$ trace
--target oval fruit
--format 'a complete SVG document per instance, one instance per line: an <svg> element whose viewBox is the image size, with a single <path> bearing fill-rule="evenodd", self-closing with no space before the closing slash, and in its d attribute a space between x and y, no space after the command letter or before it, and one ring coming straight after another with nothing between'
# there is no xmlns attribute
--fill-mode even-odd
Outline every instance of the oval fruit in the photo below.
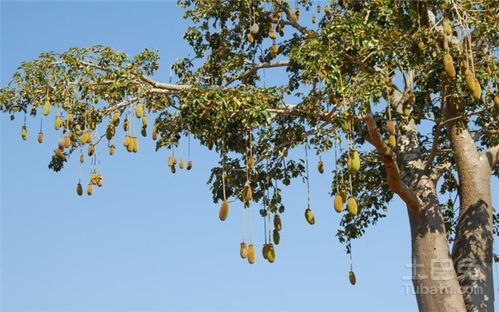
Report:
<svg viewBox="0 0 499 312"><path fill-rule="evenodd" d="M43 143L43 141L44 137L42 132L39 132L37 136L37 139L38 143Z"/></svg>
<svg viewBox="0 0 499 312"><path fill-rule="evenodd" d="M349 280L352 285L355 285L356 283L356 277L354 272L352 271L350 271L349 274Z"/></svg>
<svg viewBox="0 0 499 312"><path fill-rule="evenodd" d="M250 264L253 264L255 262L256 258L255 248L253 244L249 244L248 246L247 255L247 259Z"/></svg>
<svg viewBox="0 0 499 312"><path fill-rule="evenodd" d="M227 218L229 211L229 204L227 200L224 200L221 205L219 211L219 218L221 221L225 221Z"/></svg>
<svg viewBox="0 0 499 312"><path fill-rule="evenodd" d="M83 193L83 191L81 183L78 183L76 187L76 191L77 195L81 196Z"/></svg>
<svg viewBox="0 0 499 312"><path fill-rule="evenodd" d="M243 241L240 245L240 257L244 259L245 258L246 258L248 253L248 249L245 243Z"/></svg>
<svg viewBox="0 0 499 312"><path fill-rule="evenodd" d="M355 215L358 213L358 208L356 200L352 197L351 196L348 200L347 208L350 214Z"/></svg>
<svg viewBox="0 0 499 312"><path fill-rule="evenodd" d="M336 212L341 213L343 210L343 199L341 195L340 194L336 194L334 200L334 208Z"/></svg>
<svg viewBox="0 0 499 312"><path fill-rule="evenodd" d="M280 231L282 228L282 224L280 216L276 214L277 215L274 215L273 221L274 229L278 231Z"/></svg>
<svg viewBox="0 0 499 312"><path fill-rule="evenodd" d="M313 214L310 208L307 208L305 211L305 217L307 222L311 225L315 224L315 219Z"/></svg>
<svg viewBox="0 0 499 312"><path fill-rule="evenodd" d="M280 241L280 234L278 230L276 229L274 229L273 232L273 240L276 245L278 245Z"/></svg>

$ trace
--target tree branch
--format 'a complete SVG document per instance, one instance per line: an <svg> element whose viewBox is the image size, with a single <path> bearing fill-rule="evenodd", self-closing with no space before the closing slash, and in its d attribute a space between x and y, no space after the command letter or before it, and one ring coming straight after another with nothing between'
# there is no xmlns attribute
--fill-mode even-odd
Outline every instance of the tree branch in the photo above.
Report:
<svg viewBox="0 0 499 312"><path fill-rule="evenodd" d="M491 170L493 170L496 165L499 164L499 145L497 145L492 147L491 147L482 154L481 157L482 158L486 161L487 161L489 165Z"/></svg>
<svg viewBox="0 0 499 312"><path fill-rule="evenodd" d="M372 114L368 113L364 119L367 125L368 133L367 141L375 147L385 167L387 178L387 182L391 190L400 196L408 206L413 215L418 216L419 214L419 208L420 204L418 199L402 180L400 170L397 163L396 156L392 149L383 141L378 127Z"/></svg>
<svg viewBox="0 0 499 312"><path fill-rule="evenodd" d="M247 78L249 76L255 73L260 69L269 68L280 67L284 67L289 65L289 61L278 61L280 62L270 63L261 63L254 66L254 68L248 70L240 75L239 76L230 78L226 84L226 86L230 85L233 82L239 80L243 80Z"/></svg>

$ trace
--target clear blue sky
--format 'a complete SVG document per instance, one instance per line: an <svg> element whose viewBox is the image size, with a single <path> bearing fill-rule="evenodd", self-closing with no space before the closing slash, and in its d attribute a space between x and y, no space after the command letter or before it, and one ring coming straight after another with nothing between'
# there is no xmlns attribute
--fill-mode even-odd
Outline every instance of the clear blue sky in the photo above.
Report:
<svg viewBox="0 0 499 312"><path fill-rule="evenodd" d="M358 283L352 287L348 281L349 260L334 236L340 217L333 212L329 191L331 174L311 176L312 203L317 223L310 227L303 218L306 201L305 186L297 182L284 192L287 212L283 215L282 238L274 265L260 259L252 266L238 256L241 237L241 204L234 204L227 222L218 221L218 206L212 203L207 181L209 170L217 161L217 155L193 143L194 170L171 175L166 164L167 150L155 152L152 140L141 140L140 153L131 155L121 149L111 158L103 154L101 164L105 185L92 196L77 197L74 191L79 175L79 163L74 156L60 174L48 170L47 165L57 138L48 119L45 123L46 144L35 143L40 120L28 117L29 137L26 143L20 139L21 116L10 122L7 116L1 116L1 285L0 300L2 311L319 311L417 311L415 297L405 293L404 284L410 284L404 277L410 276L410 237L406 207L398 200L392 201L387 218L368 231L365 237L353 243L354 265ZM72 46L108 45L133 55L145 48L159 49L162 59L158 79L168 80L168 67L176 58L186 56L190 50L181 37L188 24L180 18L182 13L174 1L44 2L1 2L1 85L7 82L21 61L33 59L45 50L63 51ZM259 257L263 231L256 206L253 206L254 233ZM333 154L329 153L322 157L330 168ZM83 182L88 179L88 167L84 167ZM498 203L498 196L494 194L494 205ZM495 180L494 193L499 189Z"/></svg>

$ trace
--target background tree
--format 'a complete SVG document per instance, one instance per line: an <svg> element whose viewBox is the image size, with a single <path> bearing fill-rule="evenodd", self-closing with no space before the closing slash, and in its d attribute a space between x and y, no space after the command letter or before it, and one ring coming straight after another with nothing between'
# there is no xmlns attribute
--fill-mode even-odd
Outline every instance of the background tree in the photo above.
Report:
<svg viewBox="0 0 499 312"><path fill-rule="evenodd" d="M132 58L106 47L74 48L64 53L44 53L39 59L22 64L10 85L1 90L0 99L3 111L48 115L53 106L60 110L53 124L62 134L49 167L58 171L71 155L85 147L85 152L97 164L94 149L108 141L110 155L116 147L114 136L122 125L126 131L124 145L131 153L138 150L138 127L146 134L148 128L157 139L157 148L165 147L173 150L169 162L172 172L182 165L173 152L182 136L192 136L221 155L220 166L212 171L211 182L215 201L242 199L248 207L252 201L263 202L262 217L273 231L268 240L277 243L279 222L273 220L285 211L280 196L281 187L300 175L308 181L309 169L308 157L304 161L287 158L288 150L301 145L319 154L333 148L338 156L331 188L338 212L349 201L337 237L350 248L350 240L361 236L367 227L383 215L386 203L396 194L407 204L411 225L415 288L429 287L440 291L438 295L417 294L420 310L464 311L493 311L492 258L493 213L490 196L490 174L497 174L498 143L497 138L497 61L493 54L497 44L497 11L492 3L450 2L424 3L376 1L371 3L356 2L332 3L322 8L306 2L179 1L194 24L184 36L193 47L196 58L181 60L172 67L179 79L176 84L163 83L150 78L157 68L158 55L148 49ZM259 75L261 68L286 67L290 79L283 85L267 87ZM460 210L454 215L454 200L441 205L437 196L437 182L442 193L458 191ZM90 192L102 181L97 171L87 185L77 185L77 193ZM270 243L263 252L267 259L273 261L275 246ZM484 293L459 294L459 287L481 289ZM313 9L312 23L303 21L306 9ZM157 118L148 126L144 111ZM308 223L314 223L309 206L305 213ZM225 220L227 205L222 203L220 217ZM451 258L447 239L455 240ZM433 276L435 268L444 270L439 279ZM455 269L445 270L452 260ZM20 134L25 138L27 129L23 127ZM317 164L320 173L324 164Z"/></svg>

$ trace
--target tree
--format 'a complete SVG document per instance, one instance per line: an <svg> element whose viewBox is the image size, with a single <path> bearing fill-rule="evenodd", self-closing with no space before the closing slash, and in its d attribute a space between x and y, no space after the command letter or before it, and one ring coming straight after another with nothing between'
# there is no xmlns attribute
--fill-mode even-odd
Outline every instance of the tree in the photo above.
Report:
<svg viewBox="0 0 499 312"><path fill-rule="evenodd" d="M195 58L181 60L171 67L179 78L175 84L161 82L151 78L157 68L158 55L148 49L133 58L107 47L73 48L63 53L43 53L39 59L21 64L11 83L0 91L2 112L48 115L54 106L62 112L54 119L54 126L62 134L49 167L57 171L82 148L94 159L93 148L108 141L110 155L117 146L115 136L119 125L125 128L124 146L131 152L137 152L139 147L134 125L141 120L143 135L149 129L159 148L171 148L170 168L173 172L183 165L172 153L182 136L191 136L221 155L220 166L212 169L211 180L214 200L221 203L220 219L225 219L229 209L227 199L240 199L248 205L254 201L264 203L263 218L274 222L273 243L266 245L264 255L272 262L279 238L280 216L284 211L279 191L297 177L309 177L308 161L288 159L288 150L303 145L319 154L332 149L338 152L331 189L335 208L341 212L348 206L336 235L350 253L349 241L363 235L367 227L383 216L387 204L396 193L407 205L411 226L415 286L419 308L423 311L493 311L492 246L495 219L490 197L490 175L498 175L499 143L497 133L497 60L493 54L497 44L497 11L492 2L407 2L371 1L333 2L322 8L305 1L290 3L279 1L178 1L194 24L183 36L193 47ZM261 68L284 68L290 73L286 85L262 86ZM102 181L97 171L87 186L77 185L77 193L91 192ZM456 194L460 199L441 204L438 192ZM313 10L313 24L303 19L307 9ZM304 212L308 222L313 223L311 207ZM154 125L149 126L146 112L155 117ZM22 127L21 136L26 137L28 128ZM324 163L318 163L317 170L323 171ZM449 241L453 241L452 255L449 251Z"/></svg>

